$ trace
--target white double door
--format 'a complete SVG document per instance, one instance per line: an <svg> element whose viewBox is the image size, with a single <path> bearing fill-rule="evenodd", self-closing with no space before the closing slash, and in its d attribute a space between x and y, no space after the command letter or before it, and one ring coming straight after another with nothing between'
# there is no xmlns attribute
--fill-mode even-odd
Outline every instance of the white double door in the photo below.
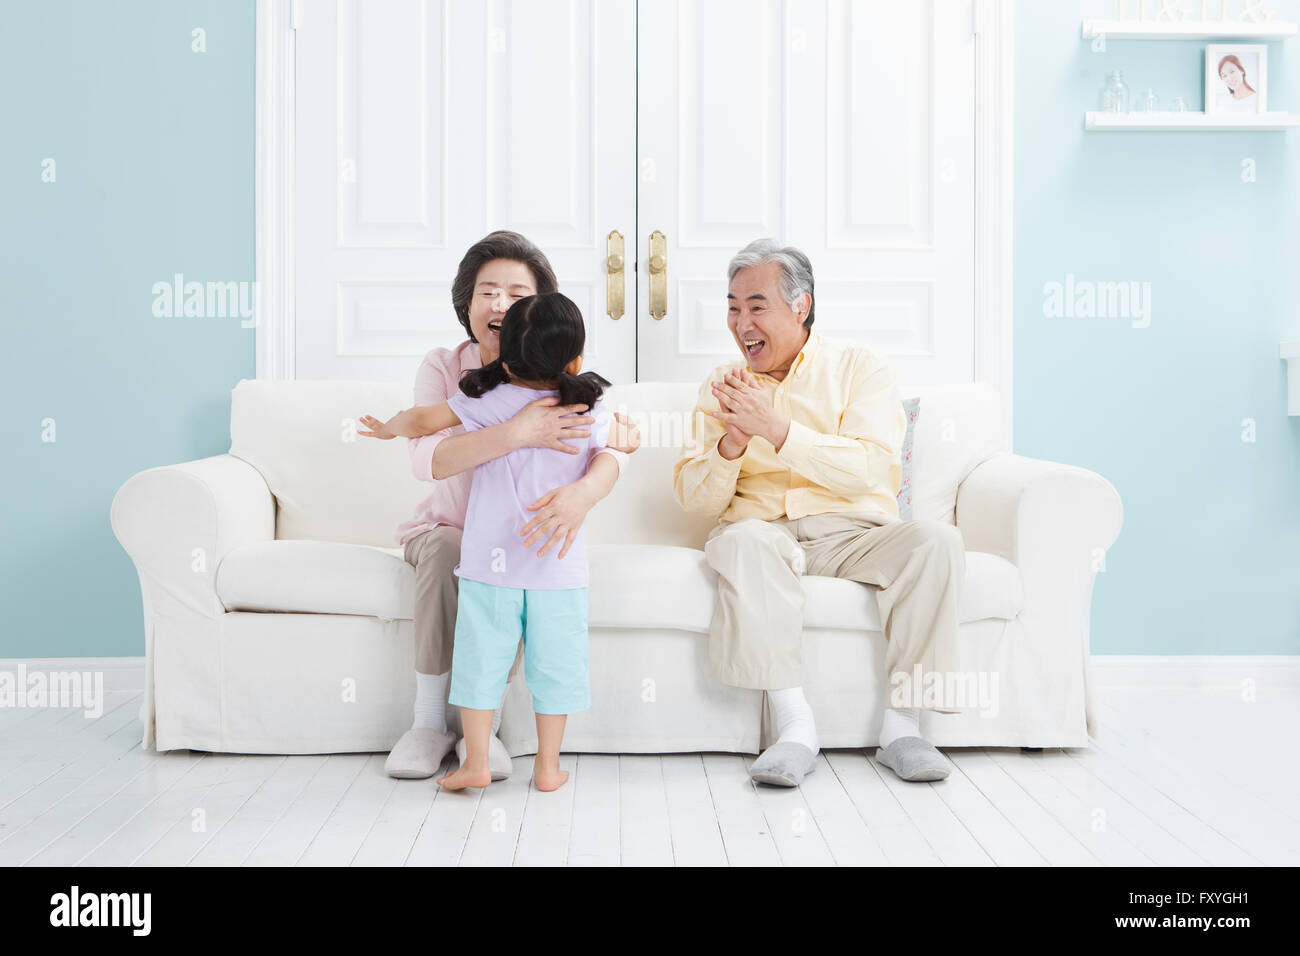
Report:
<svg viewBox="0 0 1300 956"><path fill-rule="evenodd" d="M726 326L726 263L747 242L765 235L802 248L814 262L817 330L868 343L891 355L908 383L970 381L974 370L974 45L971 0L440 0L332 0L301 5L296 23L295 374L300 378L410 379L421 354L465 340L451 305L451 284L466 248L493 229L517 229L547 253L563 291L581 307L588 326L587 365L614 381L698 381L713 365L739 354ZM657 287L650 287L650 241L656 231L663 242ZM624 273L611 275L611 232L625 240ZM615 318L610 293L622 287L626 306Z"/></svg>

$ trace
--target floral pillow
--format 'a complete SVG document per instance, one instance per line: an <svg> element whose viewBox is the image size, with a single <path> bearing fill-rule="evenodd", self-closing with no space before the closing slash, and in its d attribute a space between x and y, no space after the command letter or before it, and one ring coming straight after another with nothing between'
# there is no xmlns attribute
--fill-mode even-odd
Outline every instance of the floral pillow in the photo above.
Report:
<svg viewBox="0 0 1300 956"><path fill-rule="evenodd" d="M906 416L907 422L901 457L902 465L900 489L897 498L900 520L912 520L912 484L914 427L919 415L920 397L914 397L903 401L903 406Z"/></svg>

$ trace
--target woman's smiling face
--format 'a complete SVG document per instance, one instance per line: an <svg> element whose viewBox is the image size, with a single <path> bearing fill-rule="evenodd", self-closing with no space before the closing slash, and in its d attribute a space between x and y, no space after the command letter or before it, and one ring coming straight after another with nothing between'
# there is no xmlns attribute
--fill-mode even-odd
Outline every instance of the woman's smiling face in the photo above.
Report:
<svg viewBox="0 0 1300 956"><path fill-rule="evenodd" d="M488 364L499 356L499 336L500 322L510 307L521 298L536 294L536 282L530 269L522 262L497 258L486 263L479 269L469 309L470 327L479 345L483 364Z"/></svg>
<svg viewBox="0 0 1300 956"><path fill-rule="evenodd" d="M1221 78L1233 93L1237 92L1243 77L1243 72L1232 63L1226 63L1220 71Z"/></svg>

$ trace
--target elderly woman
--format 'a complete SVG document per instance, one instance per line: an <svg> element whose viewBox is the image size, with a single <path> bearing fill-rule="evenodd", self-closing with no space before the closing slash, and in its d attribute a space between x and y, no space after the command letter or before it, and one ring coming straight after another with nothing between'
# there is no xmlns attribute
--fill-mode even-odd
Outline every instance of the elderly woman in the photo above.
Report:
<svg viewBox="0 0 1300 956"><path fill-rule="evenodd" d="M414 621L416 694L413 725L397 742L385 763L388 775L404 778L432 777L454 745L463 762L463 744L447 729L446 714L459 584L453 571L460 559L461 537L474 467L521 447L543 447L574 454L580 450L564 442L566 438L588 437L594 418L581 414L583 406L561 406L553 395L525 405L509 422L468 432L461 426L408 442L414 476L432 484L430 496L418 506L413 517L398 528L398 537L417 576ZM522 297L557 291L556 277L545 255L527 239L515 232L497 231L474 244L462 259L452 289L453 307L469 338L453 349L437 348L427 353L417 373L414 389L415 405L434 405L456 393L461 374L498 358L500 323L509 307ZM561 523L580 524L598 497L583 479L544 495L532 536L547 551L563 543L550 533ZM497 736L500 708L493 719L489 753L493 779L504 779L511 771L510 756ZM640 441L634 429L621 414L610 438L610 447L619 450L620 465Z"/></svg>

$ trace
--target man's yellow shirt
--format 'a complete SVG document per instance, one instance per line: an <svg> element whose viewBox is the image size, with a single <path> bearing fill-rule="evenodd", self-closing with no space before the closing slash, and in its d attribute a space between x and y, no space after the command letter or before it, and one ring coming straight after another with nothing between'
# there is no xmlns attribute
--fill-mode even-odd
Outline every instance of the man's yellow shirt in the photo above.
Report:
<svg viewBox="0 0 1300 956"><path fill-rule="evenodd" d="M897 496L901 479L901 450L907 424L895 370L885 357L869 347L811 334L782 382L762 373L753 373L777 411L790 419L790 430L779 452L766 438L754 435L741 457L728 461L717 450L726 428L705 410L721 410L711 386L730 371L747 365L742 358L716 367L701 387L693 416L694 442L689 441L674 468L674 495L687 512L718 516L722 520L799 518L822 513L865 512L898 516Z"/></svg>

